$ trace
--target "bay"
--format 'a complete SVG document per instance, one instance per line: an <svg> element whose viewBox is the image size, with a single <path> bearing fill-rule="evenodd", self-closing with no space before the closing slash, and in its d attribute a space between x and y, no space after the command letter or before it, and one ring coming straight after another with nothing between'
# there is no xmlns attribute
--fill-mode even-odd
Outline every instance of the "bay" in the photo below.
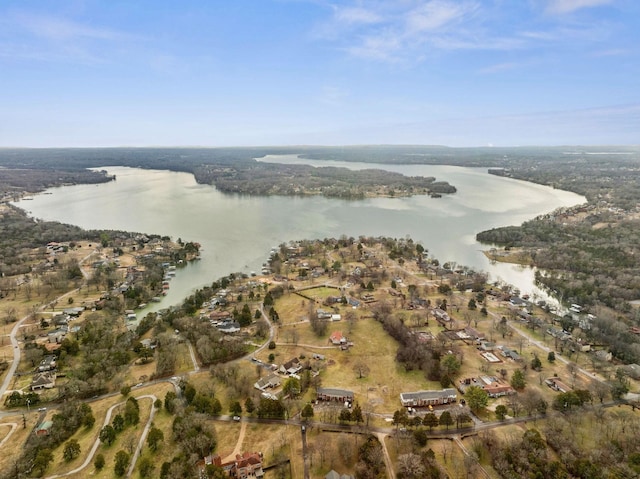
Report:
<svg viewBox="0 0 640 479"><path fill-rule="evenodd" d="M534 269L506 264L492 264L481 251L488 248L474 240L477 232L494 227L515 225L558 208L584 203L585 198L572 193L530 183L489 175L486 169L423 165L385 165L331 161L303 160L294 155L265 156L261 161L310 163L317 166L330 165L355 169L378 168L410 175L431 176L456 186L458 193L436 199L425 196L402 198L376 198L354 201L314 197L248 196L223 194L210 185L198 185L191 174L166 171L119 167L104 167L117 181L96 185L76 185L49 189L46 195L37 195L31 200L14 203L36 218L73 224L88 229L110 229L152 233L199 242L202 246L201 260L180 269L164 301L149 306L145 312L177 304L194 290L232 272L259 272L271 248L290 240L362 235L369 236L411 237L442 262L450 261L489 273L492 280L509 283L535 298L551 299L534 285Z"/></svg>

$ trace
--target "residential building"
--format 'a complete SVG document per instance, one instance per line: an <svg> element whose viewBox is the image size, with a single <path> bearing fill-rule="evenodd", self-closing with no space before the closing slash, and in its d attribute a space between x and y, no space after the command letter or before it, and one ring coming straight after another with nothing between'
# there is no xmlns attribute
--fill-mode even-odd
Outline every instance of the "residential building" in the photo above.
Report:
<svg viewBox="0 0 640 479"><path fill-rule="evenodd" d="M325 478L323 479L354 479L353 475L344 474L340 474L334 470L333 469L323 477Z"/></svg>
<svg viewBox="0 0 640 479"><path fill-rule="evenodd" d="M457 398L456 390L452 388L448 388L440 390L427 390L412 392L400 393L401 404L406 407L416 407L431 406L447 404L456 402Z"/></svg>
<svg viewBox="0 0 640 479"><path fill-rule="evenodd" d="M353 391L340 389L336 388L318 388L317 395L317 400L328 401L349 402L353 402L354 398L354 394Z"/></svg>
<svg viewBox="0 0 640 479"><path fill-rule="evenodd" d="M502 397L508 395L516 394L516 392L510 384L494 376L483 376L478 377L466 378L460 381L459 390L464 393L469 387L474 386L480 387L482 389L492 398Z"/></svg>
<svg viewBox="0 0 640 479"><path fill-rule="evenodd" d="M281 384L281 380L279 376L274 373L267 376L262 378L254 384L255 388L261 391L263 391L268 388L275 388Z"/></svg>
<svg viewBox="0 0 640 479"><path fill-rule="evenodd" d="M50 421L45 421L38 425L34 433L38 436L48 436L50 433L51 429L53 425L53 422L49 420Z"/></svg>
<svg viewBox="0 0 640 479"><path fill-rule="evenodd" d="M55 372L46 371L48 372L40 372L35 374L32 380L30 387L32 391L35 391L45 389L51 389L55 387L56 377Z"/></svg>
<svg viewBox="0 0 640 479"><path fill-rule="evenodd" d="M297 373L304 368L297 357L296 357L280 366L279 371L280 373L290 375Z"/></svg>
<svg viewBox="0 0 640 479"><path fill-rule="evenodd" d="M545 380L545 382L548 386L549 387L555 391L561 392L564 393L571 391L571 388L562 382L556 377L552 377Z"/></svg>
<svg viewBox="0 0 640 479"><path fill-rule="evenodd" d="M56 369L57 365L57 357L54 355L46 355L41 361L38 367L38 371L40 372L51 371Z"/></svg>

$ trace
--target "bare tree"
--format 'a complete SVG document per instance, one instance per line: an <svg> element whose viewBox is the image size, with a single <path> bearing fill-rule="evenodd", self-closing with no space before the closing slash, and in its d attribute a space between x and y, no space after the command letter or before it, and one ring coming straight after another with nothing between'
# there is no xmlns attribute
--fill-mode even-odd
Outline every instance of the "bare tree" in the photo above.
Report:
<svg viewBox="0 0 640 479"><path fill-rule="evenodd" d="M579 368L576 363L570 361L567 365L567 369L570 374L571 374L572 378L572 388L575 388L575 384L577 375L579 371Z"/></svg>
<svg viewBox="0 0 640 479"><path fill-rule="evenodd" d="M401 454L398 458L398 470L399 476L408 479L418 479L424 477L426 470L419 455L411 453L406 454Z"/></svg>
<svg viewBox="0 0 640 479"><path fill-rule="evenodd" d="M354 364L353 369L356 373L358 375L358 379L360 379L367 376L370 372L370 368L367 363L363 360L359 360Z"/></svg>

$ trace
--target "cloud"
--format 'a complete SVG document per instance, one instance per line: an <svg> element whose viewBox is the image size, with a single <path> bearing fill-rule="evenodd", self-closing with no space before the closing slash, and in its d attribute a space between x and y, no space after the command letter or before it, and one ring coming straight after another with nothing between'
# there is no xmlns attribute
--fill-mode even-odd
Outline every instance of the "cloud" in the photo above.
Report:
<svg viewBox="0 0 640 479"><path fill-rule="evenodd" d="M66 19L58 17L45 15L26 13L13 14L13 20L20 26L35 36L46 38L55 41L66 41L83 38L87 39L106 40L124 40L133 38L130 35L114 30L86 25Z"/></svg>
<svg viewBox="0 0 640 479"><path fill-rule="evenodd" d="M476 3L467 2L453 3L441 0L427 2L408 12L406 16L406 20L408 33L430 32L439 30L466 17L480 7Z"/></svg>
<svg viewBox="0 0 640 479"><path fill-rule="evenodd" d="M348 24L374 24L382 21L382 16L375 11L359 7L350 7L340 8L334 7L335 11L334 16L337 21Z"/></svg>
<svg viewBox="0 0 640 479"><path fill-rule="evenodd" d="M31 61L75 63L89 65L103 63L113 56L129 51L131 43L143 41L144 37L113 29L93 25L87 22L80 22L57 15L38 13L27 11L14 11L6 13L0 21L0 28L4 33L4 38L0 38L0 57Z"/></svg>
<svg viewBox="0 0 640 479"><path fill-rule="evenodd" d="M358 6L332 6L333 14L332 23L323 27L327 39L336 40L344 42L342 49L354 56L394 62L414 58L425 45L429 45L433 48L455 48L472 42L455 41L452 37L465 36L463 28L456 34L456 27L465 22L479 10L479 3L475 1L427 0L409 0L401 2L369 2L366 8Z"/></svg>
<svg viewBox="0 0 640 479"><path fill-rule="evenodd" d="M561 15L584 9L612 3L616 0L530 0L523 5L501 0L398 0L394 1L370 0L334 0L331 4L325 3L324 7L331 12L330 18L315 30L317 39L334 43L338 49L354 57L391 63L415 64L443 53L455 51L533 51L540 46L547 48L555 46L566 47L569 43L576 46L595 45L612 37L616 28L607 17L592 19L588 22L578 22L575 18Z"/></svg>
<svg viewBox="0 0 640 479"><path fill-rule="evenodd" d="M546 10L548 13L555 14L567 14L585 8L590 8L609 4L613 2L613 0L550 0Z"/></svg>

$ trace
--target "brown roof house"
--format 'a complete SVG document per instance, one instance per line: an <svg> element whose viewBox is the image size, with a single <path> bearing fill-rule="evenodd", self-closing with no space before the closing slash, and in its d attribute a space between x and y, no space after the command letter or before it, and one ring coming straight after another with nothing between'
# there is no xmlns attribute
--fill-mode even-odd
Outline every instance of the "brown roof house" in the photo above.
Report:
<svg viewBox="0 0 640 479"><path fill-rule="evenodd" d="M517 394L516 392L510 384L494 376L483 376L478 377L466 378L460 381L459 391L460 389L464 394L470 386L477 386L484 390L490 398L495 398L507 395Z"/></svg>
<svg viewBox="0 0 640 479"><path fill-rule="evenodd" d="M418 407L440 405L456 402L457 397L456 390L452 388L446 388L448 389L436 390L427 390L412 392L400 393L401 404L406 407L412 406L413 407Z"/></svg>
<svg viewBox="0 0 640 479"><path fill-rule="evenodd" d="M317 393L317 400L329 401L348 402L353 402L354 398L354 394L353 391L334 388L318 388Z"/></svg>
<svg viewBox="0 0 640 479"><path fill-rule="evenodd" d="M38 425L34 433L38 436L48 436L50 433L51 429L53 425L53 422L49 420L50 421L45 421Z"/></svg>
<svg viewBox="0 0 640 479"><path fill-rule="evenodd" d="M223 469L228 473L230 478L235 479L258 479L264 477L264 472L262 468L263 454L259 452L245 452L241 455L237 454L234 460L224 463L219 455L207 456L200 463L201 467L212 464Z"/></svg>
<svg viewBox="0 0 640 479"><path fill-rule="evenodd" d="M280 366L279 371L283 374L291 375L297 373L303 369L302 365L297 357L296 357Z"/></svg>

